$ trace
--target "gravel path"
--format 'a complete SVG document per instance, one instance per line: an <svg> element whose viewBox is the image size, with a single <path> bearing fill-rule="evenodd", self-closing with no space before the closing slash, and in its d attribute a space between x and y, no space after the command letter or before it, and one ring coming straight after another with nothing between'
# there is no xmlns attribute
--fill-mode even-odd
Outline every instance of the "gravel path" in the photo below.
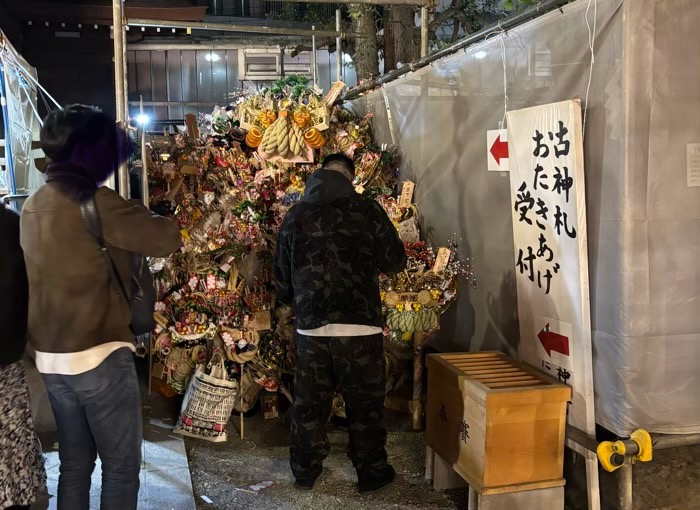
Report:
<svg viewBox="0 0 700 510"><path fill-rule="evenodd" d="M238 419L233 420L229 442L217 444L188 439L186 443L198 509L209 510L258 509L262 510L313 509L392 510L397 509L420 510L467 508L467 490L460 490L437 493L424 479L425 447L423 434L410 431L410 418L406 415L388 413L389 432L388 445L389 456L398 474L397 480L386 488L372 495L359 495L355 486L356 478L350 462L345 453L349 444L345 428L332 427L330 434L332 449L323 473L313 491L301 492L292 487L292 478L288 464L288 423L284 420L263 420L259 415L246 420L246 439L242 441L238 438ZM274 485L257 493L247 492L249 486L262 481L272 481ZM209 498L213 503L206 503L201 496Z"/></svg>

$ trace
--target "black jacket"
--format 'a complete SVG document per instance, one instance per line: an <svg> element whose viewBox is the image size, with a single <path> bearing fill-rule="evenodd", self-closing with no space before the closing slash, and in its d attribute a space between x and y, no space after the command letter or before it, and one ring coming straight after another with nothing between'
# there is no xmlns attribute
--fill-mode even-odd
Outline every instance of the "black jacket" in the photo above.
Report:
<svg viewBox="0 0 700 510"><path fill-rule="evenodd" d="M309 177L302 200L288 212L282 225L277 244L275 260L275 274L278 300L294 306L297 328L308 330L331 324L349 324L375 326L383 326L378 281L379 273L395 273L404 269L406 264L405 250L396 230L383 209L375 201L357 194L348 179L339 172L321 169Z"/></svg>
<svg viewBox="0 0 700 510"><path fill-rule="evenodd" d="M8 365L21 360L26 346L27 336L28 286L24 259L20 246L19 223L19 216L13 212L0 205L0 294L2 298L0 302L0 365Z"/></svg>

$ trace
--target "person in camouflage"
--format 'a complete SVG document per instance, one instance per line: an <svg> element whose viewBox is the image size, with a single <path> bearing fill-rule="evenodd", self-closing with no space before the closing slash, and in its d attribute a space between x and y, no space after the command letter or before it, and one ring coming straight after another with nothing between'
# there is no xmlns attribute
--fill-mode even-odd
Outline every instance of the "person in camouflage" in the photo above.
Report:
<svg viewBox="0 0 700 510"><path fill-rule="evenodd" d="M359 491L366 492L378 489L392 482L396 474L387 461L384 415L384 380L383 325L378 280L379 273L397 273L406 267L406 255L397 231L379 204L355 192L353 185L354 165L351 159L340 153L326 157L322 168L309 177L302 199L285 217L278 240L275 258L275 277L279 302L293 305L296 316L297 337L296 342L297 359L293 416L291 431L290 464L299 489L312 489L322 470L322 464L330 449L326 428L330 416L334 391L339 386L346 404L350 441L350 457L357 472Z"/></svg>

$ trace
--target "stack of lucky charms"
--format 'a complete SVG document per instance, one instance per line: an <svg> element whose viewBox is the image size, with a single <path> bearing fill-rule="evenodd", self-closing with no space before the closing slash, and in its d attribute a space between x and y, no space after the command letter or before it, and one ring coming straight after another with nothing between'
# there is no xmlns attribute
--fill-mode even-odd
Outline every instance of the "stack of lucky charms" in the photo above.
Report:
<svg viewBox="0 0 700 510"><path fill-rule="evenodd" d="M292 310L275 303L270 265L279 229L286 213L302 197L305 181L328 153L343 152L355 160L357 192L391 202L398 175L396 150L375 143L371 131L371 115L360 118L333 104L334 100L303 84L306 80L289 78L261 92L237 94L233 103L200 118L199 138L181 134L151 138L149 173L152 198L168 204L185 240L183 250L172 257L152 263L159 296L158 327L154 337L155 374L181 394L198 363L208 363L216 351L224 356L229 375L240 382L244 399L243 412L251 408L257 395L255 388L285 393L294 369L294 331ZM392 214L399 221L405 211L397 207ZM298 156L299 144L305 153Z"/></svg>
<svg viewBox="0 0 700 510"><path fill-rule="evenodd" d="M381 296L384 307L387 337L395 345L412 348L414 344L414 334L430 332L439 328L439 317L456 298L459 278L463 277L474 286L475 278L468 258L466 264L461 261L457 253L458 243L455 238L449 241L448 246L439 248L436 254L431 246L420 238L420 229L418 219L418 210L413 202L414 183L404 180L398 199L392 196L380 195L376 199L385 210L397 229L400 237L404 243L408 261L406 269L402 272L391 276L384 275L380 277Z"/></svg>

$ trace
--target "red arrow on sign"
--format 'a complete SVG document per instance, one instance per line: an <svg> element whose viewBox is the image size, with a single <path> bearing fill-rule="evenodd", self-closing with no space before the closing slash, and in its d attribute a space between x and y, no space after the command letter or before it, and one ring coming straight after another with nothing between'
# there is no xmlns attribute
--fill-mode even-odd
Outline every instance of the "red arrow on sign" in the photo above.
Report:
<svg viewBox="0 0 700 510"><path fill-rule="evenodd" d="M570 356L569 341L568 337L550 331L550 324L547 324L543 330L537 335L544 349L551 358L551 351L557 352L566 356Z"/></svg>
<svg viewBox="0 0 700 510"><path fill-rule="evenodd" d="M500 134L494 142L490 148L490 152L498 164L500 165L500 160L505 159L509 157L508 145L508 141L501 141Z"/></svg>

